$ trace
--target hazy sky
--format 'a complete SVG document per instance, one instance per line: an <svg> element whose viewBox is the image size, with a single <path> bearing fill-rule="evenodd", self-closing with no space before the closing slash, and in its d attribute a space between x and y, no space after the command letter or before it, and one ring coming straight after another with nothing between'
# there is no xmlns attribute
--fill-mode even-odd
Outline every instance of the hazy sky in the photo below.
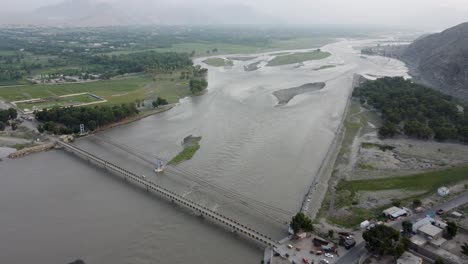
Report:
<svg viewBox="0 0 468 264"><path fill-rule="evenodd" d="M463 22L468 21L468 0L88 0L94 2L108 2L117 4L121 6L127 6L147 8L151 5L153 9L161 2L172 4L192 4L196 3L205 4L226 4L235 3L253 7L258 11L270 16L277 17L291 24L364 24L403 25L412 24L417 26L438 27L442 28ZM49 4L60 2L64 0L0 0L3 11L33 10L35 8Z"/></svg>

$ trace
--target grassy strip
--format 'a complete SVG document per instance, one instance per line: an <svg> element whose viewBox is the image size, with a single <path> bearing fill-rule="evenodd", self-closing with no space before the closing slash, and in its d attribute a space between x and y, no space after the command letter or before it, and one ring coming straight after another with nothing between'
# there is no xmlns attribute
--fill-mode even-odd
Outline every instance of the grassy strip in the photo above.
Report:
<svg viewBox="0 0 468 264"><path fill-rule="evenodd" d="M268 62L267 66L275 66L291 64L298 63L306 61L323 59L328 57L332 54L328 52L316 51L311 51L313 52L296 53L285 55L281 55L274 58Z"/></svg>
<svg viewBox="0 0 468 264"><path fill-rule="evenodd" d="M33 143L18 143L20 144L15 144L10 147L17 149L15 150L19 151L17 150L23 150L21 149L32 147L36 145Z"/></svg>
<svg viewBox="0 0 468 264"><path fill-rule="evenodd" d="M160 52L169 52L169 51L190 53L195 50L195 57L199 57L212 55L229 54L245 54L279 50L296 49L318 48L327 44L335 42L336 40L329 38L312 37L308 38L296 38L285 40L274 39L271 42L260 45L253 43L251 45L245 44L234 44L217 42L207 43L199 43L190 42L173 44L170 48L157 48L152 50ZM125 50L123 51L116 51L109 54L120 54L136 52L138 50ZM213 53L212 50L216 48L218 52ZM210 53L206 52L210 50Z"/></svg>
<svg viewBox="0 0 468 264"><path fill-rule="evenodd" d="M231 66L233 66L233 62L231 60L227 60L220 58L209 58L203 61L203 62L208 65L216 67Z"/></svg>
<svg viewBox="0 0 468 264"><path fill-rule="evenodd" d="M446 185L451 185L461 181L468 180L468 165L437 171L422 173L409 176L395 177L371 180L341 181L336 188L341 191L344 190L348 190L352 193L360 191L375 191L399 189L414 190L422 190L426 192L431 192L437 190L438 187Z"/></svg>
<svg viewBox="0 0 468 264"><path fill-rule="evenodd" d="M190 160L196 152L200 147L199 142L195 142L193 145L187 146L177 155L172 159L170 160L168 164L175 165L187 160Z"/></svg>

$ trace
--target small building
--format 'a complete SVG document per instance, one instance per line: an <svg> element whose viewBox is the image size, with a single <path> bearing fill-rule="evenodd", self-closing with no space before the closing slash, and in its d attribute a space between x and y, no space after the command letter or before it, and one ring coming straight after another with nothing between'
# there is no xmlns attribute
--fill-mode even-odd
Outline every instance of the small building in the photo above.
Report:
<svg viewBox="0 0 468 264"><path fill-rule="evenodd" d="M434 219L428 216L427 216L424 218L420 219L414 223L413 222L412 229L413 233L417 233L418 230L423 226L428 225L426 224L431 224Z"/></svg>
<svg viewBox="0 0 468 264"><path fill-rule="evenodd" d="M418 234L422 235L424 237L429 240L433 240L437 239L441 237L443 233L443 230L440 228L431 224L426 224L418 229Z"/></svg>
<svg viewBox="0 0 468 264"><path fill-rule="evenodd" d="M397 264L421 264L423 263L423 259L413 254L406 251L405 251L397 261Z"/></svg>
<svg viewBox="0 0 468 264"><path fill-rule="evenodd" d="M407 211L401 208L393 206L393 207L387 209L383 211L383 215L386 217L391 219L395 219L401 216L405 216L409 213Z"/></svg>

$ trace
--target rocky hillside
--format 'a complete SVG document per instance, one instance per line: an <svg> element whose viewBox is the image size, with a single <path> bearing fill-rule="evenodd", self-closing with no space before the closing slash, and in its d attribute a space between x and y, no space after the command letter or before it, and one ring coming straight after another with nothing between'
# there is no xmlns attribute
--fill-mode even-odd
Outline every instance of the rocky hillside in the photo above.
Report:
<svg viewBox="0 0 468 264"><path fill-rule="evenodd" d="M416 40L403 51L400 58L407 63L413 76L420 82L443 92L463 99L468 101L468 23L464 23L448 29L440 33L428 35L420 38Z"/></svg>

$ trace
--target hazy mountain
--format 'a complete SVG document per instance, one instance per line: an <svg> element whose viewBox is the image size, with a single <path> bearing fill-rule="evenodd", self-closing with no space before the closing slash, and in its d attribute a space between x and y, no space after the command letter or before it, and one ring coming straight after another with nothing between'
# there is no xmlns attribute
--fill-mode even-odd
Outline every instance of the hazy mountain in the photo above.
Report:
<svg viewBox="0 0 468 264"><path fill-rule="evenodd" d="M449 94L468 100L468 23L464 23L448 29L440 33L428 35L420 38L416 40L405 49L400 58L407 63L413 75L423 83Z"/></svg>
<svg viewBox="0 0 468 264"><path fill-rule="evenodd" d="M0 17L0 23L5 24L13 24L17 23L26 24L34 24L60 26L87 27L128 25L171 24L261 24L281 23L281 21L272 18L261 14L254 9L241 4L225 4L219 3L215 4L190 3L178 4L165 1L154 1L136 0L129 2L124 1L112 3L108 3L86 0L66 0L58 4L43 6L28 14L18 14Z"/></svg>

